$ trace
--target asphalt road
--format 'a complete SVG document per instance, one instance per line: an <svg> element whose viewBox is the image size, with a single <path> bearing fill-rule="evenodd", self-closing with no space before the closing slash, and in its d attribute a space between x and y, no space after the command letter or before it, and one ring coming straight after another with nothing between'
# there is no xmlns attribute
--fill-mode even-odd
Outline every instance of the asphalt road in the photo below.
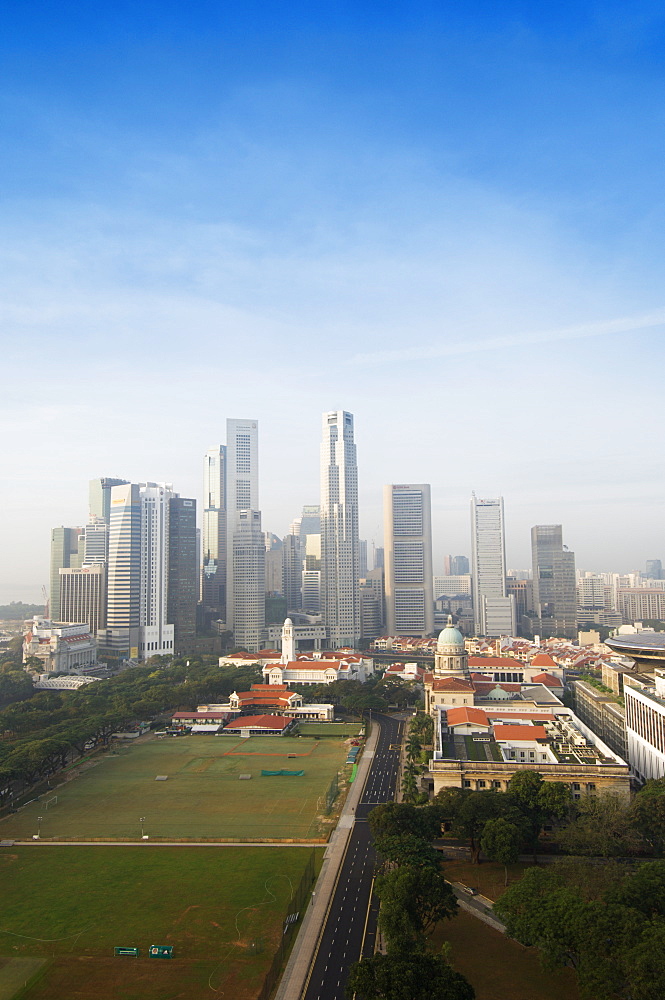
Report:
<svg viewBox="0 0 665 1000"><path fill-rule="evenodd" d="M304 996L305 1000L343 1000L349 964L373 954L377 928L378 900L371 894L376 858L366 817L374 806L394 799L399 759L399 750L389 748L401 742L404 722L382 715L374 717L380 724L381 730L361 801L357 806L355 820L326 919Z"/></svg>

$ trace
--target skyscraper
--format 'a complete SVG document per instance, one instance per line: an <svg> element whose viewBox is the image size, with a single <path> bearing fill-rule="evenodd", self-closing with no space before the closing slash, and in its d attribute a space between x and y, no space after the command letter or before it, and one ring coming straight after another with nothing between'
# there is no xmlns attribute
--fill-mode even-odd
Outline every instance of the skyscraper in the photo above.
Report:
<svg viewBox="0 0 665 1000"><path fill-rule="evenodd" d="M100 638L108 656L123 659L128 657L146 659L155 654L173 654L175 647L175 628L179 627L181 646L193 638L197 592L196 573L196 502L179 497L170 484L149 482L140 484L124 484L112 488L110 508L107 617L106 626Z"/></svg>
<svg viewBox="0 0 665 1000"><path fill-rule="evenodd" d="M235 527L231 548L233 555L232 570L233 580L232 595L234 643L256 653L261 647L261 633L265 626L265 537L261 527L261 514L259 510L243 509L235 512ZM227 596L227 609L229 604Z"/></svg>
<svg viewBox="0 0 665 1000"><path fill-rule="evenodd" d="M345 411L332 411L323 414L321 454L321 603L324 623L328 630L329 642L333 648L358 645L360 637L358 490L353 415Z"/></svg>
<svg viewBox="0 0 665 1000"><path fill-rule="evenodd" d="M140 489L137 484L124 484L112 488L110 501L109 554L107 586L107 613L106 628L100 643L107 655L118 659L137 658L139 653L140 598L141 586L141 504Z"/></svg>
<svg viewBox="0 0 665 1000"><path fill-rule="evenodd" d="M384 485L384 534L386 622L388 635L402 635L425 636L434 630L430 485L424 484Z"/></svg>
<svg viewBox="0 0 665 1000"><path fill-rule="evenodd" d="M64 568L60 570L60 620L64 622L79 623L86 623L93 637L106 625L106 564L96 564L75 568Z"/></svg>
<svg viewBox="0 0 665 1000"><path fill-rule="evenodd" d="M226 505L226 446L221 445L208 449L204 458L204 483L203 492L204 500L202 526L202 571L201 598L205 609L224 619L226 614L227 536Z"/></svg>
<svg viewBox="0 0 665 1000"><path fill-rule="evenodd" d="M187 649L196 636L196 610L198 595L196 512L196 500L172 496L169 501L168 589L167 614L167 621L174 626L174 648L176 653Z"/></svg>
<svg viewBox="0 0 665 1000"><path fill-rule="evenodd" d="M576 609L577 603L574 553L567 550L562 541L562 525L536 525L531 530L533 581L533 600L535 615L539 619L537 626L539 632L560 635L571 639L576 637L577 628Z"/></svg>
<svg viewBox="0 0 665 1000"><path fill-rule="evenodd" d="M83 540L82 535L83 529L79 527L55 527L51 533L50 593L49 604L49 613L52 619L57 621L61 620L60 597L60 569L69 568L80 568L83 560Z"/></svg>
<svg viewBox="0 0 665 1000"><path fill-rule="evenodd" d="M515 605L513 596L507 595L506 582L505 546L503 498L479 499L472 493L471 504L472 577L475 630L478 635L492 637L515 634Z"/></svg>
<svg viewBox="0 0 665 1000"><path fill-rule="evenodd" d="M236 644L254 651L260 649L261 632L265 624L265 537L261 529L258 488L258 425L255 419L227 419L226 478L227 558L226 591L226 625L233 630Z"/></svg>

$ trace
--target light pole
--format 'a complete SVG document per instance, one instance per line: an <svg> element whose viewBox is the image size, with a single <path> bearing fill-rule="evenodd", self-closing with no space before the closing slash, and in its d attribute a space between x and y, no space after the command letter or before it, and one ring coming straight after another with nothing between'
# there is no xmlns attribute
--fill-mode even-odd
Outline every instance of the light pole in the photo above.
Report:
<svg viewBox="0 0 665 1000"><path fill-rule="evenodd" d="M146 816L141 816L139 819L141 826L141 834L142 840L144 837L144 824L146 820Z"/></svg>
<svg viewBox="0 0 665 1000"><path fill-rule="evenodd" d="M41 826L43 819L42 815L37 817L38 827L38 832L37 837L39 840L41 833Z"/></svg>

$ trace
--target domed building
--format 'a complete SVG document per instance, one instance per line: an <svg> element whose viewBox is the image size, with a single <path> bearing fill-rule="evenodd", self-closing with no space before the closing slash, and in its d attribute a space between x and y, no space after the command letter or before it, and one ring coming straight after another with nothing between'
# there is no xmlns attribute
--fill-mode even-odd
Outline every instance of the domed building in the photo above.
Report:
<svg viewBox="0 0 665 1000"><path fill-rule="evenodd" d="M440 632L437 643L435 657L434 676L443 676L468 678L469 674L468 665L468 655L461 632L453 624L452 615L449 615L446 627Z"/></svg>

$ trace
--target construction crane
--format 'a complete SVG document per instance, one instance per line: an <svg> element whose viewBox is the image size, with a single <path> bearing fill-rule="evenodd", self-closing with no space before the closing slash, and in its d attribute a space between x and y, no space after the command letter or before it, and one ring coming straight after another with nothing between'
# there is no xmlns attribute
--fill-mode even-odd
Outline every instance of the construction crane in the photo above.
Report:
<svg viewBox="0 0 665 1000"><path fill-rule="evenodd" d="M44 603L44 617L48 619L49 615L49 601L46 588L43 584L42 587L42 592Z"/></svg>

